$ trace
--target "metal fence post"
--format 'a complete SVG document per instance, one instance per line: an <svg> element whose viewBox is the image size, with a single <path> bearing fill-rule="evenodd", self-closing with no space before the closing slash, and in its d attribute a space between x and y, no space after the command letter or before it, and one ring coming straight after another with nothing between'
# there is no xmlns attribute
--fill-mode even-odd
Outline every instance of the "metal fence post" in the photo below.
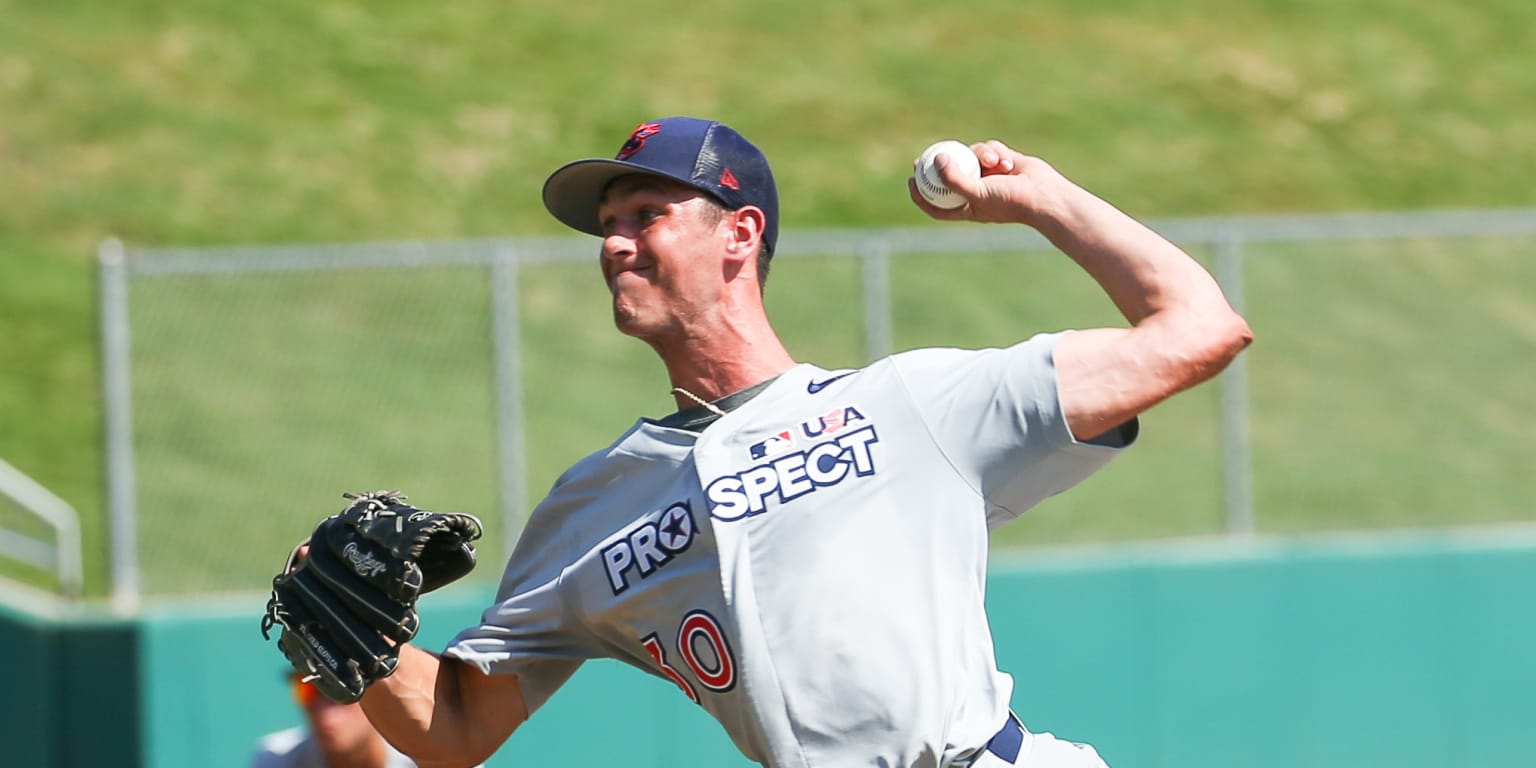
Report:
<svg viewBox="0 0 1536 768"><path fill-rule="evenodd" d="M890 248L884 239L867 241L861 245L859 251L864 298L864 315L866 363L888 356L893 350L889 263L890 259Z"/></svg>
<svg viewBox="0 0 1536 768"><path fill-rule="evenodd" d="M522 384L522 356L518 294L519 290L519 265L517 252L508 246L498 246L491 263L494 376L497 414L498 484L503 530L503 560L510 557L522 529L526 489L526 447Z"/></svg>
<svg viewBox="0 0 1536 768"><path fill-rule="evenodd" d="M114 609L123 613L135 612L140 602L140 576L137 545L136 489L133 448L128 277L125 248L120 240L108 239L101 243L98 250L103 391L105 419L106 502L109 517L111 598Z"/></svg>
<svg viewBox="0 0 1536 768"><path fill-rule="evenodd" d="M1220 376L1219 382L1227 532L1232 535L1251 535L1255 530L1255 517L1253 507L1250 431L1249 426L1250 402L1247 380L1246 355L1239 355ZM1235 227L1227 227L1217 242L1217 278L1231 306L1239 313L1244 312L1244 295L1242 237Z"/></svg>

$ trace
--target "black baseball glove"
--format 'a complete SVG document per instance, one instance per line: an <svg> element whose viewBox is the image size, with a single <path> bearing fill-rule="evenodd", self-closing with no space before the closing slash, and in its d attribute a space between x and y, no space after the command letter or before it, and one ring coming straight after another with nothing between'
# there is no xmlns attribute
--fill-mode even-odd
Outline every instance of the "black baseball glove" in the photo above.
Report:
<svg viewBox="0 0 1536 768"><path fill-rule="evenodd" d="M398 662L398 644L408 641L417 633L419 620L415 605L418 597L468 574L476 564L472 542L483 534L479 520L472 515L429 512L405 503L405 496L392 490L358 494L344 494L352 503L343 511L322 521L311 536L293 549L285 569L273 579L272 592L262 624L263 636L269 638L274 624L283 627L277 644L292 665L323 693L339 703L358 701L368 685L393 673Z"/></svg>

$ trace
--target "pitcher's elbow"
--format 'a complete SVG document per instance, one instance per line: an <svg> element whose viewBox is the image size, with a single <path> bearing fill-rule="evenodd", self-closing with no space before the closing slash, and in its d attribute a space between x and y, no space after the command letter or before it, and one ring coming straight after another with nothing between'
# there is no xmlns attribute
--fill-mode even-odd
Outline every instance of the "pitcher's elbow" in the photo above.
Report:
<svg viewBox="0 0 1536 768"><path fill-rule="evenodd" d="M1254 340L1254 333L1245 318L1233 311L1231 315L1231 332L1236 348L1233 355L1247 348Z"/></svg>
<svg viewBox="0 0 1536 768"><path fill-rule="evenodd" d="M1230 308L1217 318L1212 320L1208 332L1210 363L1217 371L1223 369L1254 341L1254 333L1244 318Z"/></svg>

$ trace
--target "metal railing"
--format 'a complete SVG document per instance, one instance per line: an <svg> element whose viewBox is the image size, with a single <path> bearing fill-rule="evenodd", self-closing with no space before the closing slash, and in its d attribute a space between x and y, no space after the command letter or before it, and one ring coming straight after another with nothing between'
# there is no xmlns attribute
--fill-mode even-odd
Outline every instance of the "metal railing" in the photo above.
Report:
<svg viewBox="0 0 1536 768"><path fill-rule="evenodd" d="M68 598L79 598L83 583L82 552L79 515L72 506L8 463L0 459L0 494L34 515L55 531L55 542L42 541L19 532L0 529L0 555L52 573L56 576L60 592Z"/></svg>

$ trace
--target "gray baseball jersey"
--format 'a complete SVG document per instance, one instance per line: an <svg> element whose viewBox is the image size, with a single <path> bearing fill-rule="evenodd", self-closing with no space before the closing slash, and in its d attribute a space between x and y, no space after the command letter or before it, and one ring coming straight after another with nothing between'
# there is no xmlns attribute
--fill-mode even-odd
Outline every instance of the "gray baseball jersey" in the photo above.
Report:
<svg viewBox="0 0 1536 768"><path fill-rule="evenodd" d="M927 349L898 354L853 372L799 365L698 433L641 420L612 445L567 470L534 512L507 567L495 605L450 644L447 653L491 673L516 672L531 711L541 705L588 658L613 657L670 680L718 720L745 755L767 765L939 766L969 757L990 739L1007 718L1013 678L997 669L983 602L988 531L1099 469L1135 436L1132 429L1113 447L1074 440L1060 410L1052 353L1060 334L1038 336L1011 348L974 351Z"/></svg>

